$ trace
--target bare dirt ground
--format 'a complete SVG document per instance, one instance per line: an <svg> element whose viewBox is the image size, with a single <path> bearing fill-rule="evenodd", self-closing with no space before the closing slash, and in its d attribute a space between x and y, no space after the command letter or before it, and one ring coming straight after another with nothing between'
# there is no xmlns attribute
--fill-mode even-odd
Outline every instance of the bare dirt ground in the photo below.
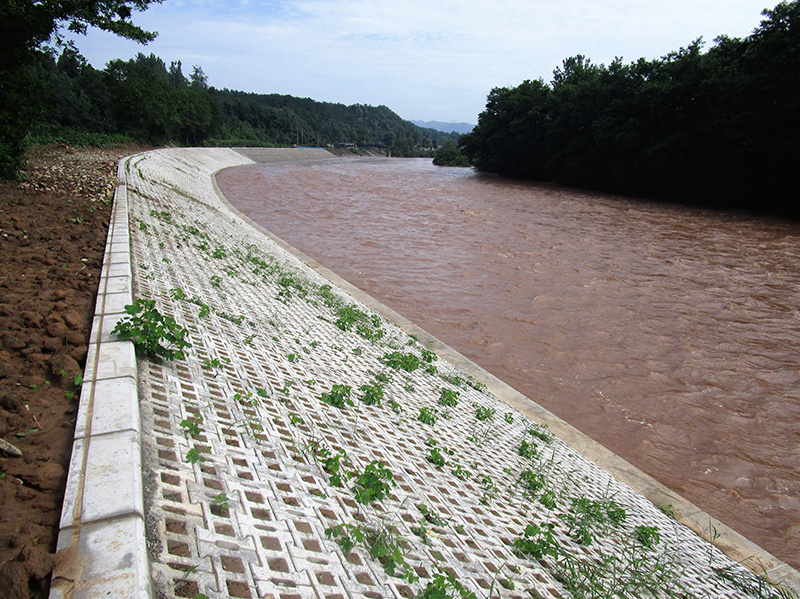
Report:
<svg viewBox="0 0 800 599"><path fill-rule="evenodd" d="M142 148L79 149L61 146L33 149L28 156L27 179L24 183L0 181L0 582L0 599L47 597L80 391L80 387L110 215L118 160Z"/></svg>

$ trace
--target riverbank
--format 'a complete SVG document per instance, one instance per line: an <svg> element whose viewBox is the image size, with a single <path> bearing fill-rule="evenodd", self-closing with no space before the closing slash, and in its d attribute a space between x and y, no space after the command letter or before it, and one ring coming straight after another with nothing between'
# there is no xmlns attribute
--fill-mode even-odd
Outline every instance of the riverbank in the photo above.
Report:
<svg viewBox="0 0 800 599"><path fill-rule="evenodd" d="M231 212L212 187L214 171L250 160L231 150L172 149L139 154L123 161L87 368L60 538L55 592L65 596L76 586L96 591L125 588L167 596L346 596L413 596L431 583L488 595L557 597L584 584L619 586L621 570L629 583L692 591L696 596L746 596L742 586L757 584L748 572L618 479L646 482L679 520L711 533L713 522L429 336ZM129 345L110 333L133 298L146 299L188 331L186 356L170 362L134 358ZM757 549L719 526L736 560L757 555ZM794 571L758 553L773 581L790 581ZM142 544L126 551L115 542L121 532ZM127 483L136 470L145 474L139 486Z"/></svg>
<svg viewBox="0 0 800 599"><path fill-rule="evenodd" d="M0 384L0 439L10 442L22 455L0 451L0 576L2 597L46 597L53 559L78 402L78 391L74 377L81 374L85 360L119 159L141 148L80 149L63 146L33 148L28 156L25 182L0 181Z"/></svg>

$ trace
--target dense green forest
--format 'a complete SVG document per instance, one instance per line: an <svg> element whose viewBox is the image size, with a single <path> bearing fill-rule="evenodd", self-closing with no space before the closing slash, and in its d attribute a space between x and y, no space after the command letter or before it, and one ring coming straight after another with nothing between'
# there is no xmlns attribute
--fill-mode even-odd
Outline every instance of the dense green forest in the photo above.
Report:
<svg viewBox="0 0 800 599"><path fill-rule="evenodd" d="M503 175L700 204L800 214L800 1L783 2L761 14L766 17L751 35L745 38L718 37L706 52L700 40L657 60L640 60L625 65L620 58L608 65L596 65L581 54L567 59L554 72L552 81L528 80L513 88L493 88L474 131L461 137L458 146L479 170Z"/></svg>
<svg viewBox="0 0 800 599"><path fill-rule="evenodd" d="M445 141L459 136L419 127L404 120L385 106L374 107L359 104L348 106L277 94L257 94L210 87L201 67L195 66L189 75L184 75L181 62L173 62L168 66L157 56L140 54L128 61L116 60L109 62L103 71L95 69L74 49L66 48L57 57L52 51L41 53L34 66L37 79L42 82L45 93L41 115L31 132L34 139L82 138L89 139L94 135L123 135L136 140L153 144L286 146L291 144L324 146L344 143L384 148L396 156L430 155L431 149Z"/></svg>

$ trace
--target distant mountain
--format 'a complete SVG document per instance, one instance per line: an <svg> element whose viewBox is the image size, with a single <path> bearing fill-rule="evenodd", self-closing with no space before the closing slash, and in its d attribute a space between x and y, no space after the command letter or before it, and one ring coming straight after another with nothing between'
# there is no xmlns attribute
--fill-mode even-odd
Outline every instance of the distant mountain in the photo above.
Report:
<svg viewBox="0 0 800 599"><path fill-rule="evenodd" d="M429 128L448 133L455 132L462 134L471 132L474 127L474 125L467 123L462 123L434 121L425 121L411 120L410 122L420 127Z"/></svg>

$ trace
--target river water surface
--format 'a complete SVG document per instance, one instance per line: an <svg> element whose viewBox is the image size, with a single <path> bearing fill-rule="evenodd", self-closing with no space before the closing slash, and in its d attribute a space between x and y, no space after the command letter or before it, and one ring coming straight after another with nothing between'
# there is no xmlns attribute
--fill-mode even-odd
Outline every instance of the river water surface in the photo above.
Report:
<svg viewBox="0 0 800 599"><path fill-rule="evenodd" d="M239 167L218 173L217 181L227 200L255 221L422 327L537 402L794 567L800 563L800 225L741 214L723 214L547 185L498 179L466 169L435 167L426 159L345 159L306 164L286 163Z"/></svg>

